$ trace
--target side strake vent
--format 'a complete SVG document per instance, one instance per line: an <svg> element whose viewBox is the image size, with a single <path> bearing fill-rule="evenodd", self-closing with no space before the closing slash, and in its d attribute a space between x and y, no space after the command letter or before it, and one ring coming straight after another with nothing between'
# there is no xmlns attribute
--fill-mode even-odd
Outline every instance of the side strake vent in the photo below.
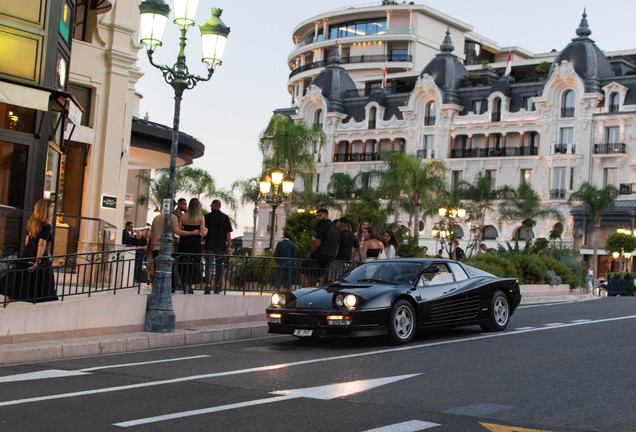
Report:
<svg viewBox="0 0 636 432"><path fill-rule="evenodd" d="M455 298L438 304L432 305L431 310L431 321L436 322L451 322L469 319L477 316L480 303L479 294L474 294L470 295L466 295L459 298Z"/></svg>

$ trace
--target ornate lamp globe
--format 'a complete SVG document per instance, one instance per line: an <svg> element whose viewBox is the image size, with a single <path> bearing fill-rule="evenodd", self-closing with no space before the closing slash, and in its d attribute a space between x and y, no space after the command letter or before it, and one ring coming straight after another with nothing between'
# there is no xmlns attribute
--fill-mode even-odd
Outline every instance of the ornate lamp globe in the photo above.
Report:
<svg viewBox="0 0 636 432"><path fill-rule="evenodd" d="M284 172L278 164L274 169L271 170L271 180L274 185L277 186L281 184L283 180Z"/></svg>
<svg viewBox="0 0 636 432"><path fill-rule="evenodd" d="M194 25L195 16L198 8L199 0L174 0L174 14L175 16L174 23L178 25L181 29Z"/></svg>
<svg viewBox="0 0 636 432"><path fill-rule="evenodd" d="M218 65L222 64L222 58L229 33L230 33L230 28L226 26L220 18L223 9L216 8L212 8L212 17L204 24L200 27L202 42L202 61L208 64L208 69L213 69Z"/></svg>
<svg viewBox="0 0 636 432"><path fill-rule="evenodd" d="M267 195L269 193L271 186L272 182L270 178L266 173L259 181L260 187L260 191L263 195Z"/></svg>
<svg viewBox="0 0 636 432"><path fill-rule="evenodd" d="M289 174L288 175L284 177L282 181L283 185L283 192L285 195L289 195L293 190L294 186L294 182L295 180L293 176Z"/></svg>
<svg viewBox="0 0 636 432"><path fill-rule="evenodd" d="M464 218L466 215L466 209L462 207L461 207L457 209L457 214L459 218Z"/></svg>
<svg viewBox="0 0 636 432"><path fill-rule="evenodd" d="M441 208L439 208L439 215L440 217L444 217L446 215L447 211L447 209L443 207Z"/></svg>
<svg viewBox="0 0 636 432"><path fill-rule="evenodd" d="M141 16L140 19L140 27L141 43L145 45L147 50L152 51L157 46L161 46L163 37L170 13L170 7L162 0L144 0L139 6Z"/></svg>

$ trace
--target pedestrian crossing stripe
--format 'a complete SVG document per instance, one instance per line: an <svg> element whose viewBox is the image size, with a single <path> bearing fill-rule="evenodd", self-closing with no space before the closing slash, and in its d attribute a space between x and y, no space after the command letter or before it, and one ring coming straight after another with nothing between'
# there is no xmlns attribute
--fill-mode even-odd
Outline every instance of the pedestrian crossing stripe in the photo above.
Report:
<svg viewBox="0 0 636 432"><path fill-rule="evenodd" d="M481 423L479 424L483 426L492 432L551 432L546 430L529 429L516 427L512 426L499 425L493 424Z"/></svg>

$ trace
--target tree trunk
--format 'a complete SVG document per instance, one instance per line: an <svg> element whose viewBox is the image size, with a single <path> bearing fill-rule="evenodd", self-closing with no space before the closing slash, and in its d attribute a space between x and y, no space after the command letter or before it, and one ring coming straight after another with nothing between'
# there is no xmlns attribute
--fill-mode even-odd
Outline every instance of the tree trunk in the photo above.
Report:
<svg viewBox="0 0 636 432"><path fill-rule="evenodd" d="M414 236L417 241L419 241L419 223L420 203L421 195L419 191L416 191L413 196L414 208ZM417 243L418 248L419 247L419 243Z"/></svg>
<svg viewBox="0 0 636 432"><path fill-rule="evenodd" d="M599 237L600 221L600 216L595 217L595 237L594 244L593 259L592 266L594 278L595 280L598 279L598 270L597 266L598 248Z"/></svg>
<svg viewBox="0 0 636 432"><path fill-rule="evenodd" d="M532 229L531 227L527 227L525 228L526 238L526 243L525 247L528 251L531 243Z"/></svg>
<svg viewBox="0 0 636 432"><path fill-rule="evenodd" d="M397 230L398 226L398 222L400 210L401 196L402 195L397 195L396 198L396 206L394 216L395 229L396 228Z"/></svg>

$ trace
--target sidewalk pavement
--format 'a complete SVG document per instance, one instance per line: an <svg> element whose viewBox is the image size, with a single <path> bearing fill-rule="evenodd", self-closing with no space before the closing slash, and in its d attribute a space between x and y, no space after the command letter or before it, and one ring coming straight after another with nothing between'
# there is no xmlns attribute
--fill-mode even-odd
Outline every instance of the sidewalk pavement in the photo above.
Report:
<svg viewBox="0 0 636 432"><path fill-rule="evenodd" d="M188 329L178 329L171 333L158 333L140 332L120 334L44 341L14 344L0 345L0 365L42 361L118 353L132 352L144 350L192 345L261 337L266 336L268 329L265 321L234 324L227 324Z"/></svg>

